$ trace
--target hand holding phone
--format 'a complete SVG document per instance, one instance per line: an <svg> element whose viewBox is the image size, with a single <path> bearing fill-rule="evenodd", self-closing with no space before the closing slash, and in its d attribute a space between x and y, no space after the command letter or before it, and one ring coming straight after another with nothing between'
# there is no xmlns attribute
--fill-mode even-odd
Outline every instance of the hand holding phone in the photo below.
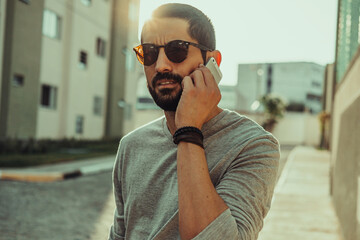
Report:
<svg viewBox="0 0 360 240"><path fill-rule="evenodd" d="M175 115L175 124L177 128L185 126L194 126L201 129L202 125L218 110L217 105L221 98L221 94L217 85L219 82L222 76L221 72L214 58L210 58L206 65L207 66L201 65L193 72L188 76L184 77L182 84L183 84L183 91ZM213 76L214 80L210 78Z"/></svg>

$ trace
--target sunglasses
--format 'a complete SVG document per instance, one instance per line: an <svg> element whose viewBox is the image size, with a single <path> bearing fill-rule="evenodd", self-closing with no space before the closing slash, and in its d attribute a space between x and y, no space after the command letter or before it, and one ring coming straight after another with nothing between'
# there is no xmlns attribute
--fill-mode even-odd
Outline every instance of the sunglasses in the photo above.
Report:
<svg viewBox="0 0 360 240"><path fill-rule="evenodd" d="M142 44L134 48L133 48L140 63L146 66L149 66L155 63L157 60L160 48L164 48L165 54L169 60L175 63L180 63L186 59L188 53L189 45L196 47L203 51L211 51L213 50L202 45L196 43L180 40L173 40L164 45L157 45L148 43Z"/></svg>

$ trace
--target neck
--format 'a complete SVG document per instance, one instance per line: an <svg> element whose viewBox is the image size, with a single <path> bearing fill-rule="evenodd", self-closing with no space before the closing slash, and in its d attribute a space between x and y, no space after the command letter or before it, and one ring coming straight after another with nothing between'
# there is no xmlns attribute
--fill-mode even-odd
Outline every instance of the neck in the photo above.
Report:
<svg viewBox="0 0 360 240"><path fill-rule="evenodd" d="M167 125L168 128L171 134L173 135L177 129L175 122L175 116L176 112L170 111L164 111L165 117L166 117ZM209 121L224 110L220 109L222 108L216 107L209 115L204 123L208 122Z"/></svg>

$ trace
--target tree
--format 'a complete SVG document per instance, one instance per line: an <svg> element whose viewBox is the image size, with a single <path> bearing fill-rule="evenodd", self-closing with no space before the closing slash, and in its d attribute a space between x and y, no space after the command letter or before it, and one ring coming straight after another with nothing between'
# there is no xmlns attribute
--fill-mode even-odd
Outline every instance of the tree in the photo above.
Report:
<svg viewBox="0 0 360 240"><path fill-rule="evenodd" d="M262 127L266 130L271 132L275 126L279 119L283 118L286 109L286 105L285 100L284 100L279 96L277 96L273 94L267 94L263 96L262 96L260 100L260 102L262 105L264 109L264 113L265 119L263 123L262 122Z"/></svg>

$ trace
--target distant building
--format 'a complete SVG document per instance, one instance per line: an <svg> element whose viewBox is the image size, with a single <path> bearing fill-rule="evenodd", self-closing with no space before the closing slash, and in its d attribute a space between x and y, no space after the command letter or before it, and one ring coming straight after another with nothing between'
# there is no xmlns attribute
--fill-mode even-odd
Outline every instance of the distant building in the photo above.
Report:
<svg viewBox="0 0 360 240"><path fill-rule="evenodd" d="M284 98L289 104L295 108L304 108L311 112L319 112L322 108L322 103L321 103L323 87L324 75L325 67L319 64L304 62L286 62L282 63L269 63L247 64L238 64L238 76L237 89L238 97L237 108L241 111L250 112L254 110L251 107L253 103L264 95L270 93L278 95Z"/></svg>
<svg viewBox="0 0 360 240"><path fill-rule="evenodd" d="M145 75L142 75L138 82L137 91L137 98L136 109L140 111L143 110L162 110L157 106L153 100L153 99L148 90L146 83L146 79ZM236 90L234 86L219 85L221 86L219 86L221 93L222 97L220 103L219 102L219 107L233 110L236 109L237 97L237 93L233 90Z"/></svg>
<svg viewBox="0 0 360 240"><path fill-rule="evenodd" d="M225 109L233 110L237 110L238 97L237 90L235 86L227 85L219 85L219 86L221 93L221 98L220 102L218 106Z"/></svg>
<svg viewBox="0 0 360 240"><path fill-rule="evenodd" d="M132 87L130 79L136 77L135 58L130 56L131 49L137 42L137 35L139 0L114 1L66 0L61 1L47 0L1 0L0 12L0 138L50 138L55 139L72 137L95 139L105 137L119 137L123 134L124 116L124 106L131 106L131 100L126 94L126 90Z"/></svg>

